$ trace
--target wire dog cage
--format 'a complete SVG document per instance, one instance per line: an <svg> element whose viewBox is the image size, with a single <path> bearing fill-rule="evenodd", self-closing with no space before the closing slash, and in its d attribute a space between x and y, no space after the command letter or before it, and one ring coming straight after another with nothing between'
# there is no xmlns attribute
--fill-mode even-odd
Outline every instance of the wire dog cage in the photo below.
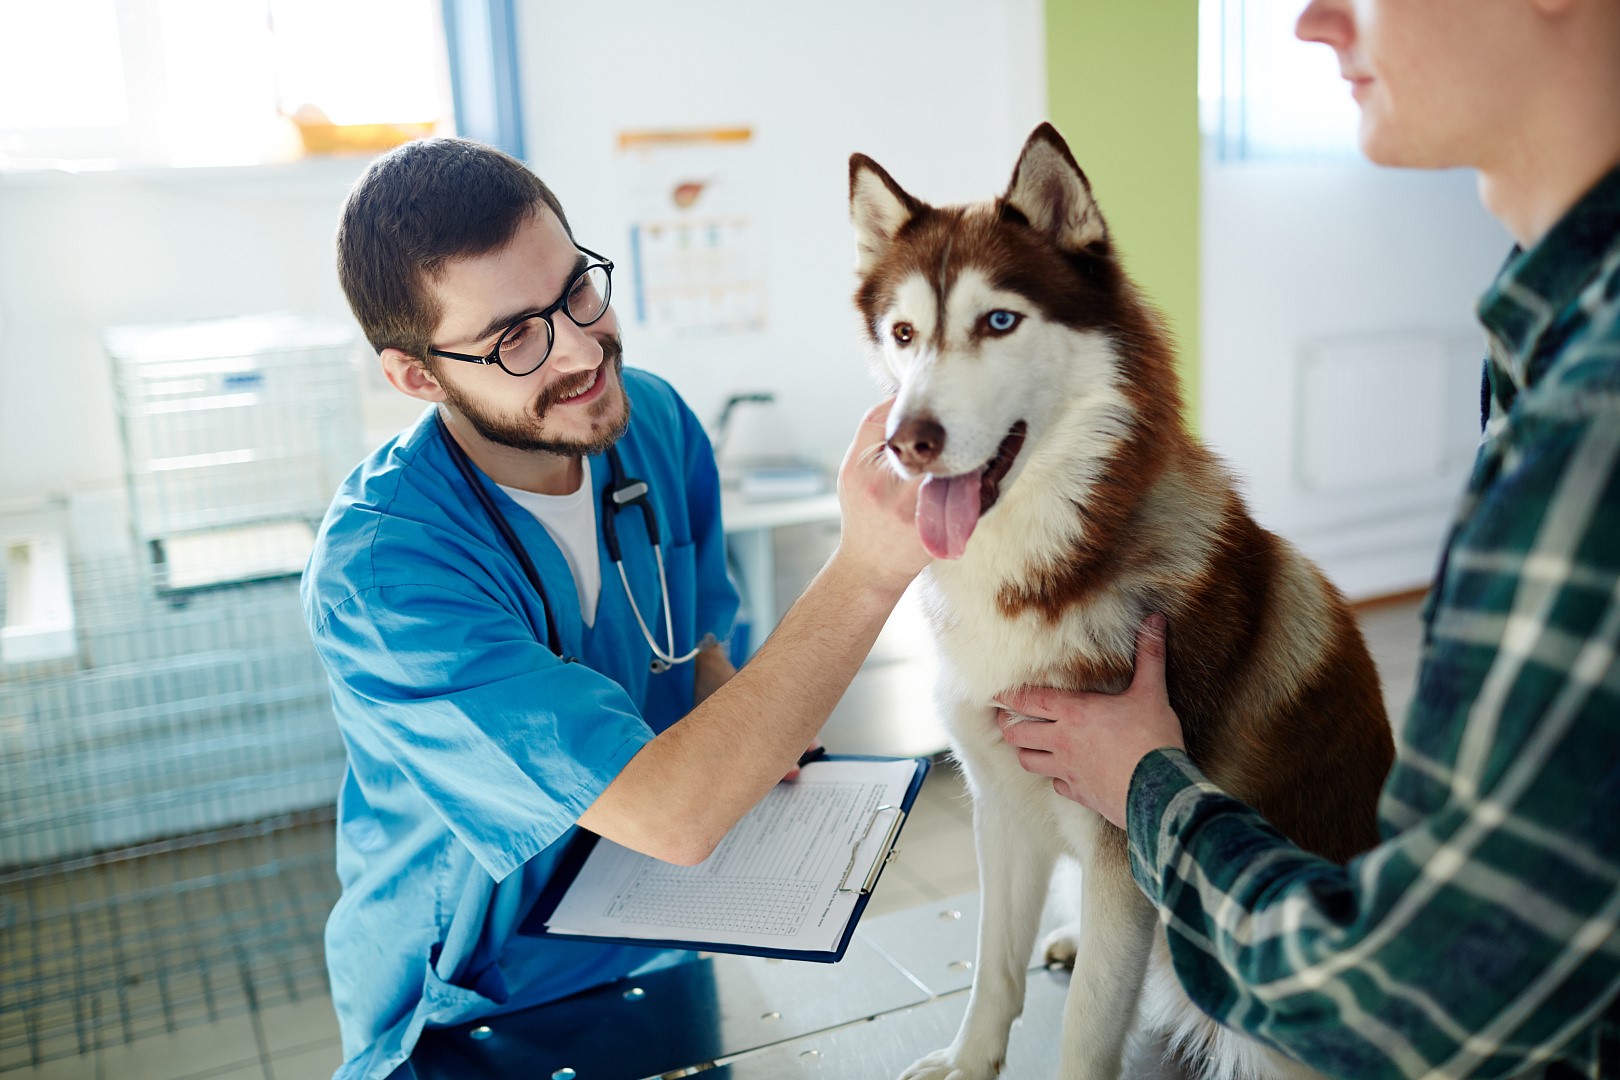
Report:
<svg viewBox="0 0 1620 1080"><path fill-rule="evenodd" d="M132 521L136 538L149 556L157 587L176 590L299 572L312 537L308 524L320 519L339 481L360 456L358 390L351 332L343 325L286 315L269 315L150 327L114 328L106 334L121 422Z"/></svg>
<svg viewBox="0 0 1620 1080"><path fill-rule="evenodd" d="M46 509L0 516L0 593L7 619L0 645L0 1073L323 991L322 926L339 888L332 867L332 806L345 762L324 676L302 620L295 579L332 492L359 455L358 389L348 333L283 317L109 334L127 455L125 491L80 493Z"/></svg>

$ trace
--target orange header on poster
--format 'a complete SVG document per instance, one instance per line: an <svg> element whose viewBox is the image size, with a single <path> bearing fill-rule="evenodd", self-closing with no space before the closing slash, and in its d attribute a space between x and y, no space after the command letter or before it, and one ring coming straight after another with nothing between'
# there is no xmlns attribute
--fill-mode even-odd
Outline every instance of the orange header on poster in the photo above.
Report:
<svg viewBox="0 0 1620 1080"><path fill-rule="evenodd" d="M690 145L710 143L737 143L750 141L753 133L750 126L695 129L625 131L618 133L617 144L619 150L675 145Z"/></svg>

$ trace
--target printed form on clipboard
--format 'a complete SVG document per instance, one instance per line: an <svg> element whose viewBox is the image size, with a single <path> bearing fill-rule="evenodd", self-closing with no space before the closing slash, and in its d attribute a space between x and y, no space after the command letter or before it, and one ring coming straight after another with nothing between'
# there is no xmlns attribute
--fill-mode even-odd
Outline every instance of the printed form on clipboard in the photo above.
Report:
<svg viewBox="0 0 1620 1080"><path fill-rule="evenodd" d="M808 762L794 781L780 783L734 827L705 861L692 867L664 863L588 833L583 833L521 928L529 935L776 956L826 962L841 959L878 877L890 856L928 767L928 760L830 756Z"/></svg>

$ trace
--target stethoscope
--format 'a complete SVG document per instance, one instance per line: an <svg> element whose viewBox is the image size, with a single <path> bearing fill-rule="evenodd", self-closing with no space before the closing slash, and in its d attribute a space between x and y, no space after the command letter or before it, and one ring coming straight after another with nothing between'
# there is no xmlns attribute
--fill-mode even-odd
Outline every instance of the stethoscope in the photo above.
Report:
<svg viewBox="0 0 1620 1080"><path fill-rule="evenodd" d="M603 490L601 521L603 539L611 561L616 567L641 634L654 655L649 668L656 675L673 666L693 660L702 649L696 648L680 656L675 655L672 612L656 514L648 497L649 487L645 481L627 477L616 445L606 450L610 471L610 484ZM616 515L631 507L640 508L656 560L665 617L666 645L659 647L638 607L626 573L616 528ZM564 656L552 608L533 561L474 470L463 448L451 434L441 414L435 409L435 421L453 462L505 543L517 559L529 583L539 595L544 613L548 648L565 662L574 662L577 658Z"/></svg>

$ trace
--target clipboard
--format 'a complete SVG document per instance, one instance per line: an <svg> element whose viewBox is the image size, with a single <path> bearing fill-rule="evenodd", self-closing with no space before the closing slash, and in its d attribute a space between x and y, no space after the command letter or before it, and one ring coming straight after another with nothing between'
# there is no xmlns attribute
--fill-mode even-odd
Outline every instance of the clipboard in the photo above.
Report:
<svg viewBox="0 0 1620 1080"><path fill-rule="evenodd" d="M551 929L555 914L597 848L600 836L580 829L564 853L553 876L518 929L518 933L533 937L659 948L734 953L832 964L842 959L885 866L898 854L897 842L930 767L928 758L890 758L865 755L819 755L807 756L806 765L817 761L846 762L912 763L914 767L902 797L896 801L886 801L871 811L847 858L840 856L832 874L822 881L823 888L830 882L841 903L853 902L832 949L779 948L714 939L695 931L692 937L618 936L601 933L578 933Z"/></svg>

